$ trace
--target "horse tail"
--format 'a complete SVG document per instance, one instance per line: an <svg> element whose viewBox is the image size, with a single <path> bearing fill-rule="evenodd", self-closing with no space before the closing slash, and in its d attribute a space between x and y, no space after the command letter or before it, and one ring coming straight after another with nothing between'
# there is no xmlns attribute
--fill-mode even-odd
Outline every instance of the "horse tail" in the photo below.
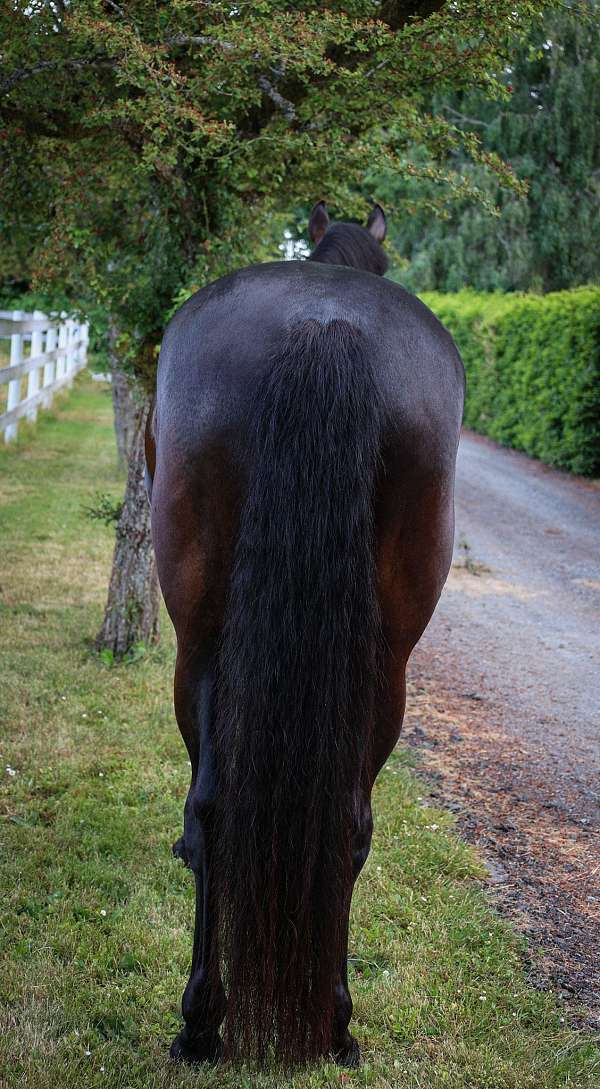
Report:
<svg viewBox="0 0 600 1089"><path fill-rule="evenodd" d="M379 458L382 411L363 335L343 319L322 324L311 319L291 328L256 391L251 425L251 474L236 547L218 665L219 685L217 739L221 780L215 844L215 881L222 961L228 994L225 1036L226 1052L265 1060L270 1052L286 1064L306 1061L331 1051L335 988L347 947L347 919L353 882L352 837L362 776L367 777L379 659L380 632L373 522L373 496Z"/></svg>

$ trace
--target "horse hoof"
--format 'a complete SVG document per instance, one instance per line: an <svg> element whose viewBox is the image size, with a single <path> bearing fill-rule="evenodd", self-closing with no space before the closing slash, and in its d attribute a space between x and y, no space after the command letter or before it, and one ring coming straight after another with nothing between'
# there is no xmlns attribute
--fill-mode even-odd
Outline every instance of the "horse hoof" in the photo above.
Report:
<svg viewBox="0 0 600 1089"><path fill-rule="evenodd" d="M172 845L172 852L174 857L183 861L186 866L189 866L189 863L183 836L182 836Z"/></svg>
<svg viewBox="0 0 600 1089"><path fill-rule="evenodd" d="M197 1064L204 1063L215 1064L219 1062L222 1056L223 1046L219 1034L215 1032L205 1033L193 1038L188 1037L185 1028L173 1041L170 1048L170 1058L175 1061L190 1064Z"/></svg>
<svg viewBox="0 0 600 1089"><path fill-rule="evenodd" d="M360 1048L357 1041L348 1033L348 1042L341 1048L334 1052L334 1061L339 1066L349 1068L356 1068L360 1066L361 1058Z"/></svg>

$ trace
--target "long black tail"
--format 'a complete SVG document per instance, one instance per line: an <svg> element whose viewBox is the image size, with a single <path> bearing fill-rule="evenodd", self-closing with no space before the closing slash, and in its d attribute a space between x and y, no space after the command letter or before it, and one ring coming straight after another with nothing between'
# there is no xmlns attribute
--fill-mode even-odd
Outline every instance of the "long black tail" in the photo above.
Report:
<svg viewBox="0 0 600 1089"><path fill-rule="evenodd" d="M380 447L381 407L362 335L344 320L306 321L292 328L257 391L253 422L253 470L239 533L219 665L220 683L218 741L222 781L215 851L221 950L229 999L225 1031L228 1052L265 1060L270 1050L283 1062L302 1062L331 1050L334 988L344 954L344 931L352 885L351 841L359 784L368 762L380 638L373 532L373 495Z"/></svg>

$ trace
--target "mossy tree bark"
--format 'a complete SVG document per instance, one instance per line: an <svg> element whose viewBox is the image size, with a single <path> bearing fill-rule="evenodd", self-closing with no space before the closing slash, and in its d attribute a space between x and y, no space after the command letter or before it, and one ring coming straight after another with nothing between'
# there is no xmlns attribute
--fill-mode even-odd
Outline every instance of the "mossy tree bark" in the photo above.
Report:
<svg viewBox="0 0 600 1089"><path fill-rule="evenodd" d="M123 507L117 526L112 571L103 623L96 640L97 649L111 651L116 658L123 657L137 644L149 645L157 641L159 636L159 589L150 528L150 509L144 482L144 431L152 399L146 396L138 407L129 458L129 467Z"/></svg>
<svg viewBox="0 0 600 1089"><path fill-rule="evenodd" d="M131 379L122 371L117 349L118 331L115 322L111 319L109 323L108 341L111 370L111 382L115 432L119 462L123 464L127 464L135 430L136 416L136 398L132 388Z"/></svg>
<svg viewBox="0 0 600 1089"><path fill-rule="evenodd" d="M120 464L127 464L136 424L136 404L127 376L117 367L112 367L111 372L111 378L115 433L117 445L118 456Z"/></svg>

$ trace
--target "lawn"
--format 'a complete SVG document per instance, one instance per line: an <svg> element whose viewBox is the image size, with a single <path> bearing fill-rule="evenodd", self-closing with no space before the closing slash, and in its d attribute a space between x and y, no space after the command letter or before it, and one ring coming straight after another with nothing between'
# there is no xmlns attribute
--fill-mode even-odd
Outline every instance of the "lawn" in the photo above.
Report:
<svg viewBox="0 0 600 1089"><path fill-rule="evenodd" d="M481 860L456 836L450 816L429 808L402 752L395 754L380 777L376 795L374 848L355 895L351 941L351 982L355 1003L355 1028L365 1060L359 1072L342 1071L328 1063L288 1076L229 1066L191 1069L173 1066L165 1056L179 1023L179 1004L191 951L192 883L190 874L171 857L170 846L178 834L189 769L170 706L175 643L166 617L160 646L118 667L102 662L93 650L93 636L100 622L112 549L111 531L83 513L100 492L119 497L123 482L116 466L109 391L85 377L33 428L25 424L14 447L0 450L2 717L0 779L1 914L0 919L0 1086L39 1089L142 1089L215 1086L224 1089L370 1085L386 1089L542 1089L599 1086L600 1051L590 1038L570 1030L557 1003L528 984L520 944L486 901Z"/></svg>

